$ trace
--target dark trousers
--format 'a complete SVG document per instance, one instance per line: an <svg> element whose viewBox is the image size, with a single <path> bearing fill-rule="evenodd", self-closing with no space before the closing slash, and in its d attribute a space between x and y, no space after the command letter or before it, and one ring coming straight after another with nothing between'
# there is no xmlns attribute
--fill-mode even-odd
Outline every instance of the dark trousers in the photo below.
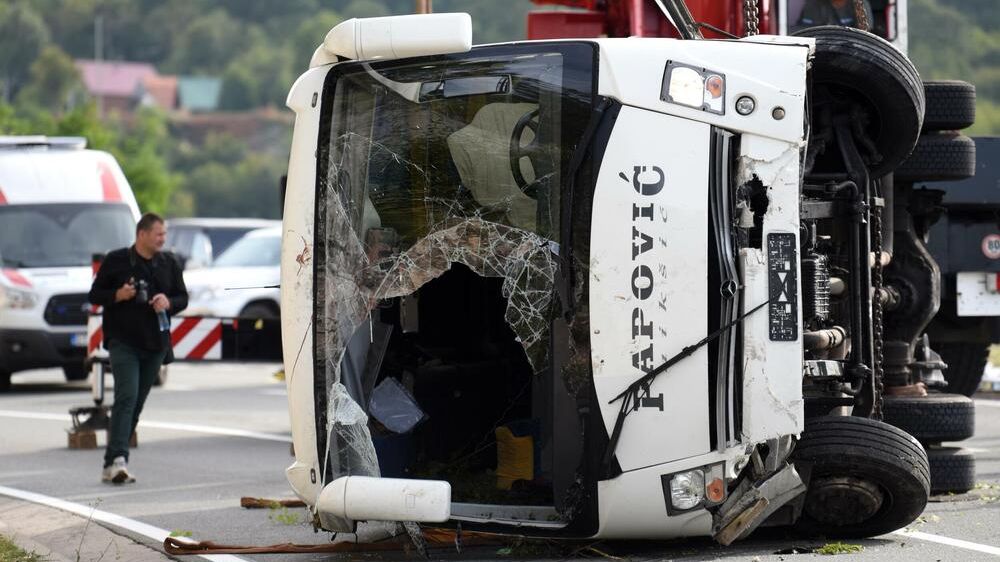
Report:
<svg viewBox="0 0 1000 562"><path fill-rule="evenodd" d="M127 461L129 454L129 440L137 425L141 411L151 388L157 379L166 351L150 351L139 349L117 341L112 341L108 348L114 382L114 398L108 435L108 444L104 458L105 467L110 465L116 457L123 456Z"/></svg>

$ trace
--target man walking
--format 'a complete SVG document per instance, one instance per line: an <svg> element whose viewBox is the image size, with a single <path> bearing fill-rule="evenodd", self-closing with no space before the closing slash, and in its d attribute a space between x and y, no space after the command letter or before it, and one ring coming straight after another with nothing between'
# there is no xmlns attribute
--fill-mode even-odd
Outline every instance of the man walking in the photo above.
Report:
<svg viewBox="0 0 1000 562"><path fill-rule="evenodd" d="M153 213L145 213L137 224L135 245L112 251L105 258L93 283L89 296L90 303L103 306L103 325L104 343L109 352L114 382L114 400L102 475L102 481L118 484L136 481L127 467L129 455L129 440L137 425L144 403L164 361L170 351L169 315L174 315L186 308L188 299L180 265L171 254L161 252L166 236L165 220Z"/></svg>

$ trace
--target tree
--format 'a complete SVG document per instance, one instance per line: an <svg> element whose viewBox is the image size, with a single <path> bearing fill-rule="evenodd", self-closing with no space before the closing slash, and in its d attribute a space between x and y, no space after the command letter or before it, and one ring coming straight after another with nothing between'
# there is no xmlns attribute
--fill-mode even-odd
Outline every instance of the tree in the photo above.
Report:
<svg viewBox="0 0 1000 562"><path fill-rule="evenodd" d="M255 45L267 43L267 38L260 32L247 26L233 18L223 10L216 9L194 20L187 29L181 30L173 51L165 65L171 71L184 74L204 74L209 75L221 73L233 59Z"/></svg>
<svg viewBox="0 0 1000 562"><path fill-rule="evenodd" d="M19 3L11 5L0 5L0 101L10 101L28 79L31 66L49 40L49 32L41 17L25 4Z"/></svg>
<svg viewBox="0 0 1000 562"><path fill-rule="evenodd" d="M388 16L394 12L384 3L378 0L352 0L342 9L342 13L348 18L358 18ZM409 12L400 12L404 14Z"/></svg>
<svg viewBox="0 0 1000 562"><path fill-rule="evenodd" d="M194 195L196 211L202 216L276 218L280 216L278 191L279 179L285 173L287 162L283 159L250 155L246 159L235 165L223 165L216 162L210 162L198 167L188 176L183 191Z"/></svg>
<svg viewBox="0 0 1000 562"><path fill-rule="evenodd" d="M303 21L292 36L292 49L293 53L291 62L294 73L298 74L306 70L315 50L323 41L329 30L342 20L341 16L336 12L324 10L312 17Z"/></svg>
<svg viewBox="0 0 1000 562"><path fill-rule="evenodd" d="M168 199L180 180L170 170L167 158L169 146L173 142L169 135L165 117L158 111L151 108L143 108L137 112L131 126L124 128L124 132L115 152L132 187L140 207L144 210L162 213L166 211Z"/></svg>
<svg viewBox="0 0 1000 562"><path fill-rule="evenodd" d="M248 51L237 57L229 64L223 77L222 91L220 95L220 108L228 110L243 110L267 105L282 106L292 79L290 49L270 46L266 44L256 44Z"/></svg>
<svg viewBox="0 0 1000 562"><path fill-rule="evenodd" d="M33 105L59 113L75 105L84 99L85 93L79 73L71 58L57 46L49 44L30 67L29 80L17 97L18 104L24 106Z"/></svg>

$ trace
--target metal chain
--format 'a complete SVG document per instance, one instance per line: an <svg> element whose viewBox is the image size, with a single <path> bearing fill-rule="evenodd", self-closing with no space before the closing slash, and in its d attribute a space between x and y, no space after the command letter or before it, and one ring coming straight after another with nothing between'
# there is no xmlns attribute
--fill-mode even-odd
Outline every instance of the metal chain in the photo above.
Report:
<svg viewBox="0 0 1000 562"><path fill-rule="evenodd" d="M864 31L870 31L871 27L864 4L864 0L854 0L853 5L854 5L856 28Z"/></svg>
<svg viewBox="0 0 1000 562"><path fill-rule="evenodd" d="M873 330L873 348L874 362L873 369L875 393L871 418L879 421L883 420L884 364L883 339L883 305L881 297L883 282L882 247L882 206L872 205L871 219L873 232L873 250L875 257L875 262L872 274L872 286L874 297L872 302Z"/></svg>
<svg viewBox="0 0 1000 562"><path fill-rule="evenodd" d="M759 12L757 0L744 0L745 35L750 36L759 35Z"/></svg>

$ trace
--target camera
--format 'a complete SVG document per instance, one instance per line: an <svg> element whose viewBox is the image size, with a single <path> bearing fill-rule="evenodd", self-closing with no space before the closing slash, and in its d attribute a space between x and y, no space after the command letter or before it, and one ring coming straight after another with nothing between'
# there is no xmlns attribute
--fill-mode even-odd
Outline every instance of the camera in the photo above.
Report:
<svg viewBox="0 0 1000 562"><path fill-rule="evenodd" d="M140 279L137 283L136 293L135 298L137 302L148 303L150 299L149 292L149 284L145 279Z"/></svg>

